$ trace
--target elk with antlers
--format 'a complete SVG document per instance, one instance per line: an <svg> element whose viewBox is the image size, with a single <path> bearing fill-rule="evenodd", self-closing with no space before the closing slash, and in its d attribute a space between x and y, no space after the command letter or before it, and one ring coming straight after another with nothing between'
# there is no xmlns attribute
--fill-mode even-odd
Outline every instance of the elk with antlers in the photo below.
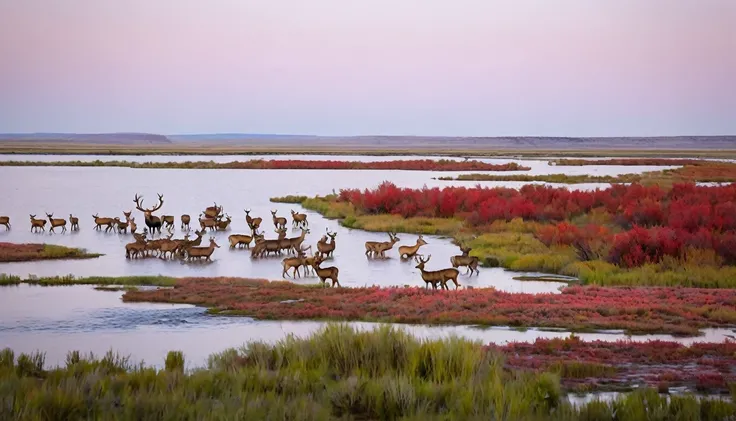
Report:
<svg viewBox="0 0 736 421"><path fill-rule="evenodd" d="M6 231L10 229L10 218L7 216L0 216L0 225L4 225L6 227Z"/></svg>
<svg viewBox="0 0 736 421"><path fill-rule="evenodd" d="M336 238L337 233L330 233L326 227L326 235L321 238L317 243L317 254L323 257L331 257L336 247L335 236ZM329 241L327 240L329 236Z"/></svg>
<svg viewBox="0 0 736 421"><path fill-rule="evenodd" d="M274 225L276 229L281 229L285 228L287 221L288 220L284 217L280 217L276 216L277 212L277 210L272 210L271 212Z"/></svg>
<svg viewBox="0 0 736 421"><path fill-rule="evenodd" d="M450 261L453 267L456 268L463 266L467 267L466 274L472 275L475 271L477 276L479 275L478 264L479 266L479 261L478 257L474 256L470 256L469 254L472 249L469 247L459 246L462 253L462 255L451 256Z"/></svg>
<svg viewBox="0 0 736 421"><path fill-rule="evenodd" d="M282 265L283 269L282 273L282 277L287 277L289 269L293 268L295 273L291 276L294 278L299 274L299 267L307 265L306 264L307 257L306 252L307 250L311 250L311 244L310 246L298 249L296 257L288 257L282 260Z"/></svg>
<svg viewBox="0 0 736 421"><path fill-rule="evenodd" d="M302 232L300 236L288 239L289 241L288 247L284 247L281 249L285 249L291 252L292 250L297 253L305 239L306 235L311 231L307 228L302 228Z"/></svg>
<svg viewBox="0 0 736 421"><path fill-rule="evenodd" d="M216 230L224 231L227 230L232 220L230 216L226 214L225 213L224 219L221 219L217 220L216 225Z"/></svg>
<svg viewBox="0 0 736 421"><path fill-rule="evenodd" d="M315 256L313 261L312 261L311 265L315 273L325 287L326 283L326 279L330 279L333 287L337 284L337 286L341 286L338 279L339 270L336 266L332 266L325 268L321 268L320 265L323 262L323 258L319 256Z"/></svg>
<svg viewBox="0 0 736 421"><path fill-rule="evenodd" d="M190 228L189 224L190 224L191 219L190 215L186 214L182 214L184 215L181 215L181 224L180 228L183 229L189 230Z"/></svg>
<svg viewBox="0 0 736 421"><path fill-rule="evenodd" d="M37 215L30 215L31 228L31 232L37 232L39 228L40 229L45 232L45 224L48 222L44 219L36 219L35 216Z"/></svg>
<svg viewBox="0 0 736 421"><path fill-rule="evenodd" d="M396 237L396 233L388 232L390 240L389 242L376 242L370 241L365 243L365 249L366 247L365 255L371 257L375 257L379 256L385 259L385 252L392 249L395 244L401 239Z"/></svg>
<svg viewBox="0 0 736 421"><path fill-rule="evenodd" d="M211 261L211 256L216 248L220 247L215 241L215 237L210 237L210 243L208 247L200 247L190 246L185 249L186 255L187 260L191 260L194 258L200 259L205 257L205 261Z"/></svg>
<svg viewBox="0 0 736 421"><path fill-rule="evenodd" d="M152 208L147 209L143 207L143 198L136 193L134 200L136 204L136 209L143 212L145 219L145 223L151 232L152 236L157 230L160 235L161 232L162 220L158 217L151 214L155 212L161 208L164 202L162 194L158 194L159 203Z"/></svg>
<svg viewBox="0 0 736 421"><path fill-rule="evenodd" d="M291 214L293 219L292 223L292 227L295 229L301 227L308 227L307 215L302 213L298 213L293 210L291 210Z"/></svg>
<svg viewBox="0 0 736 421"><path fill-rule="evenodd" d="M246 221L249 227L253 230L253 229L257 229L259 228L262 221L262 217L252 218L250 215L250 209L243 209L246 214Z"/></svg>
<svg viewBox="0 0 736 421"><path fill-rule="evenodd" d="M62 233L66 232L67 228L66 227L67 222L65 219L61 218L53 218L53 214L46 213L50 223L50 232L54 232L54 228L57 227L62 227Z"/></svg>
<svg viewBox="0 0 736 421"><path fill-rule="evenodd" d="M427 288L431 283L433 287L436 290L438 282L442 289L448 289L447 283L448 279L453 281L457 289L459 286L457 279L459 272L456 268L449 268L433 271L426 271L424 268L426 263L432 258L430 254L425 261L421 255L418 255L414 257L417 264L415 267L421 271L421 278L425 281Z"/></svg>
<svg viewBox="0 0 736 421"><path fill-rule="evenodd" d="M411 246L401 246L398 248L399 254L401 259L410 259L416 255L420 247L427 244L422 235L419 235L415 245Z"/></svg>

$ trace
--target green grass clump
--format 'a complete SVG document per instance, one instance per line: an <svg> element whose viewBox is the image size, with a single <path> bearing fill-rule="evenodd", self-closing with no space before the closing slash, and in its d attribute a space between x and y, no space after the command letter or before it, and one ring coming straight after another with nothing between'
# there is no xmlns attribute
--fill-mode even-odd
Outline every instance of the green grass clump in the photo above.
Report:
<svg viewBox="0 0 736 421"><path fill-rule="evenodd" d="M287 195L289 196L280 197L276 197L270 198L270 202L277 203L302 204L301 203L308 199L308 197L307 196L303 196Z"/></svg>
<svg viewBox="0 0 736 421"><path fill-rule="evenodd" d="M90 253L83 249L72 248L56 245L44 244L40 256L41 259L51 259L74 258L92 258L102 256L102 254Z"/></svg>
<svg viewBox="0 0 736 421"><path fill-rule="evenodd" d="M21 283L21 279L19 276L2 273L1 275L0 273L0 286L4 286L17 285Z"/></svg>
<svg viewBox="0 0 736 421"><path fill-rule="evenodd" d="M133 365L109 352L102 360L70 352L66 366L38 372L0 366L0 402L11 402L0 406L0 419L93 419L134 420L149 419L204 420L246 419L281 420L381 419L390 420L579 420L602 419L629 421L648 419L725 419L736 412L736 404L712 400L699 401L690 395L672 397L670 402L650 389L635 392L611 402L593 402L576 409L563 397L557 374L508 371L504 369L502 357L476 343L461 339L419 340L398 329L386 327L363 333L344 325L329 325L309 337L300 340L292 336L273 345L255 342L211 356L207 368L183 371L183 356L175 351L167 356L165 370Z"/></svg>
<svg viewBox="0 0 736 421"><path fill-rule="evenodd" d="M112 285L135 286L173 286L176 282L176 278L157 275L158 276L138 276L116 277L88 277L78 278L72 275L67 275L63 276L47 277L22 281L31 284L45 286L82 285Z"/></svg>

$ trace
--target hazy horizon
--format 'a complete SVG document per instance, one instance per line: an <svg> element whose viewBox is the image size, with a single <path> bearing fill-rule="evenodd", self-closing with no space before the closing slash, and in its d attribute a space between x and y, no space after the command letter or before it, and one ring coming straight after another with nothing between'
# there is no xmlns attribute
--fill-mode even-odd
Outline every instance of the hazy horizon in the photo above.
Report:
<svg viewBox="0 0 736 421"><path fill-rule="evenodd" d="M220 0L204 3L187 0L108 2L69 0L61 2L0 0L0 58L0 133L87 133L140 132L170 135L234 133L334 136L513 136L592 137L725 135L736 134L736 4L733 0L668 0L602 2L574 1L411 0L352 3L335 0L295 1Z"/></svg>

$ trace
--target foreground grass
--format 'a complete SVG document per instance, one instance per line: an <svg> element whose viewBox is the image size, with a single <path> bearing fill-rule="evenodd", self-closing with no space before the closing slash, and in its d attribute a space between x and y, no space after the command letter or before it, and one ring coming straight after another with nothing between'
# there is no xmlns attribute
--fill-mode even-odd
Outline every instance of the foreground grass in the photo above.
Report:
<svg viewBox="0 0 736 421"><path fill-rule="evenodd" d="M574 286L565 288L560 294L507 293L490 288L443 291L414 287L319 288L282 281L269 281L238 278L184 278L177 280L173 289L127 291L122 297L125 302L158 302L191 304L209 307L212 314L248 316L259 319L284 320L332 320L432 324L561 328L573 331L591 331L605 329L620 329L632 334L666 333L683 336L700 335L699 329L710 327L731 327L736 325L736 290L672 288L607 288Z"/></svg>
<svg viewBox="0 0 736 421"><path fill-rule="evenodd" d="M46 260L61 259L77 259L94 258L102 256L102 254L90 253L83 249L73 248L58 245L42 244L28 244L0 243L0 262L16 262Z"/></svg>
<svg viewBox="0 0 736 421"><path fill-rule="evenodd" d="M699 400L693 395L662 397L651 389L641 390L610 402L595 401L576 409L564 399L557 375L504 369L504 359L500 353L485 349L480 344L456 338L422 341L395 329L384 328L369 332L359 332L346 326L331 325L305 339L289 338L274 345L255 342L211 356L207 368L184 371L184 355L176 350L167 355L164 370L131 364L129 360L111 352L101 359L70 352L65 366L45 371L43 354L14 356L8 348L0 353L0 403L0 419L8 420L67 419L146 420L174 419L179 420L271 419L276 420L378 419L393 420L606 420L637 421L646 419L725 420L736 413L735 403L715 399Z"/></svg>
<svg viewBox="0 0 736 421"><path fill-rule="evenodd" d="M420 160L398 160L373 162L316 160L267 160L257 159L246 161L235 161L224 163L209 161L163 162L104 161L99 160L91 161L0 161L0 166L17 167L117 167L141 169L285 169L338 170L402 170L425 171L469 171L473 170L492 171L512 171L527 170L531 169L514 162L503 164L491 164L475 160L471 161L459 161L443 159L437 160L424 159Z"/></svg>

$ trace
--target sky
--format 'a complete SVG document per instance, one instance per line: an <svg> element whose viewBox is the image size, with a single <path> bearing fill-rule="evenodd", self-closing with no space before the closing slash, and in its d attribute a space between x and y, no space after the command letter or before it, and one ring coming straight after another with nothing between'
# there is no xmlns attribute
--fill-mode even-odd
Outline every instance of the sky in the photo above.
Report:
<svg viewBox="0 0 736 421"><path fill-rule="evenodd" d="M125 0L0 0L0 132L148 132L166 134L211 133L258 133L344 135L509 136L635 136L736 134L736 1L732 0L362 0Z"/></svg>

